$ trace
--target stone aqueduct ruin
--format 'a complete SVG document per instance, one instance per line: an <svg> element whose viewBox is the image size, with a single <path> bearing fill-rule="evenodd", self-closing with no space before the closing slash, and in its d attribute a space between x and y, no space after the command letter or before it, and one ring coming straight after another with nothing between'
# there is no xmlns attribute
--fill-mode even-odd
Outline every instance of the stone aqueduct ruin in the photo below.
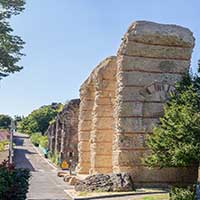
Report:
<svg viewBox="0 0 200 200"><path fill-rule="evenodd" d="M78 147L77 149L78 141L78 124L79 108L80 100L78 99L74 99L70 101L64 106L64 107L61 113L58 114L54 122L50 124L46 133L47 136L48 134L48 148L51 153L60 153L62 161L63 160L73 160L73 162L77 162L78 160Z"/></svg>
<svg viewBox="0 0 200 200"><path fill-rule="evenodd" d="M163 107L169 96L169 93L174 90L175 83L181 79L184 73L188 71L192 52L194 45L194 38L192 33L189 29L174 25L166 25L143 21L137 21L130 26L127 33L125 34L121 45L116 56L109 57L102 61L94 70L86 81L82 85L80 91L80 100L78 132L78 160L77 173L82 174L110 173L127 172L131 174L135 183L145 184L160 183L187 182L193 182L196 176L194 169L190 168L154 169L150 170L142 163L141 158L149 153L146 144L146 137L153 132L153 126L159 122L159 118L163 115Z"/></svg>
<svg viewBox="0 0 200 200"><path fill-rule="evenodd" d="M80 94L81 99L79 121L79 156L78 173L88 173L93 174L97 173L128 172L132 174L134 182L142 183L187 181L191 180L191 174L189 169L178 169L148 170L140 160L144 157L148 150L145 144L145 139L148 134L152 134L152 129L155 124L159 122L159 118L163 115L163 106L166 101L169 94L174 88L175 84L189 68L191 55L194 44L194 39L192 33L188 29L174 25L163 25L150 22L140 21L132 24L125 35L116 57L109 57L100 63L81 87ZM177 180L181 173L184 180Z"/></svg>

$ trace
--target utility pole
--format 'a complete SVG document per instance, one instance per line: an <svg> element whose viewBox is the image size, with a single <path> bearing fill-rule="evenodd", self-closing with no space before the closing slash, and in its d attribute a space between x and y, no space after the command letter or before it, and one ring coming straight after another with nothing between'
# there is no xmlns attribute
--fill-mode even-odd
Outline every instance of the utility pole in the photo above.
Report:
<svg viewBox="0 0 200 200"><path fill-rule="evenodd" d="M9 152L9 163L12 164L13 162L13 137L15 130L15 124L14 120L11 120L10 131L10 137Z"/></svg>

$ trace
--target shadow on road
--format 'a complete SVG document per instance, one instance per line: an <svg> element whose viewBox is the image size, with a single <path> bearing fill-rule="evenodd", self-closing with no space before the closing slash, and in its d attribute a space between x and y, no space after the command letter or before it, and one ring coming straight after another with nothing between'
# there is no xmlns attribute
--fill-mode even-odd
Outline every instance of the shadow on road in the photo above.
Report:
<svg viewBox="0 0 200 200"><path fill-rule="evenodd" d="M24 138L19 136L14 136L14 140L16 145L14 152L14 162L16 167L18 168L22 168L29 169L31 171L35 171L35 170L29 159L29 155L37 154L34 152L32 152L23 148L20 148L23 146L25 137Z"/></svg>

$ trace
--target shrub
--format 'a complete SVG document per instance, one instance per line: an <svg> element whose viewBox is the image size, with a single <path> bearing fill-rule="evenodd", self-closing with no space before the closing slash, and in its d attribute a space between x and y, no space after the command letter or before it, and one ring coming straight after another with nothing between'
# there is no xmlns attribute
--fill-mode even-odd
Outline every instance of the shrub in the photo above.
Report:
<svg viewBox="0 0 200 200"><path fill-rule="evenodd" d="M172 189L170 193L170 200L196 200L196 187L194 186L192 187L183 188L181 187L176 187L172 188Z"/></svg>
<svg viewBox="0 0 200 200"><path fill-rule="evenodd" d="M41 135L41 133L33 133L31 136L31 141L35 146L39 146L39 144L42 148L47 149L48 145L48 137L46 136Z"/></svg>
<svg viewBox="0 0 200 200"><path fill-rule="evenodd" d="M60 157L59 153L56 152L56 153L49 152L48 156L52 163L56 164L57 166L60 165Z"/></svg>
<svg viewBox="0 0 200 200"><path fill-rule="evenodd" d="M9 141L7 140L3 141L1 141L0 144L0 152L5 150L5 146L9 144Z"/></svg>
<svg viewBox="0 0 200 200"><path fill-rule="evenodd" d="M3 200L7 200L11 199L16 200L24 200L26 199L26 195L28 191L29 185L30 171L26 169L16 169L15 166L10 164L6 161L4 161L0 166L0 199Z"/></svg>
<svg viewBox="0 0 200 200"><path fill-rule="evenodd" d="M40 139L39 143L41 147L45 148L46 150L48 147L48 137L46 136L41 136Z"/></svg>
<svg viewBox="0 0 200 200"><path fill-rule="evenodd" d="M39 133L33 133L31 136L31 142L36 146L38 146L40 144L40 140L41 134Z"/></svg>

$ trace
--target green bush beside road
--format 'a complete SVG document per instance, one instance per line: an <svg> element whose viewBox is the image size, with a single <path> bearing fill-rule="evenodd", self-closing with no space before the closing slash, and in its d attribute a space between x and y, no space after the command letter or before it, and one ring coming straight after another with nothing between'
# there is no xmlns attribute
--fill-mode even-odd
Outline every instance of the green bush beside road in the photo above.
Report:
<svg viewBox="0 0 200 200"><path fill-rule="evenodd" d="M30 171L26 169L16 169L15 166L10 164L6 161L0 165L0 199L3 200L24 200L26 199L26 195L28 191L29 185Z"/></svg>
<svg viewBox="0 0 200 200"><path fill-rule="evenodd" d="M48 146L48 137L46 136L44 136L39 133L33 133L31 136L31 141L35 146L39 146L40 144L41 147L46 149Z"/></svg>
<svg viewBox="0 0 200 200"><path fill-rule="evenodd" d="M181 188L183 187L176 187L172 188L171 192L170 193L170 200L196 200L196 186L192 186L194 187Z"/></svg>

